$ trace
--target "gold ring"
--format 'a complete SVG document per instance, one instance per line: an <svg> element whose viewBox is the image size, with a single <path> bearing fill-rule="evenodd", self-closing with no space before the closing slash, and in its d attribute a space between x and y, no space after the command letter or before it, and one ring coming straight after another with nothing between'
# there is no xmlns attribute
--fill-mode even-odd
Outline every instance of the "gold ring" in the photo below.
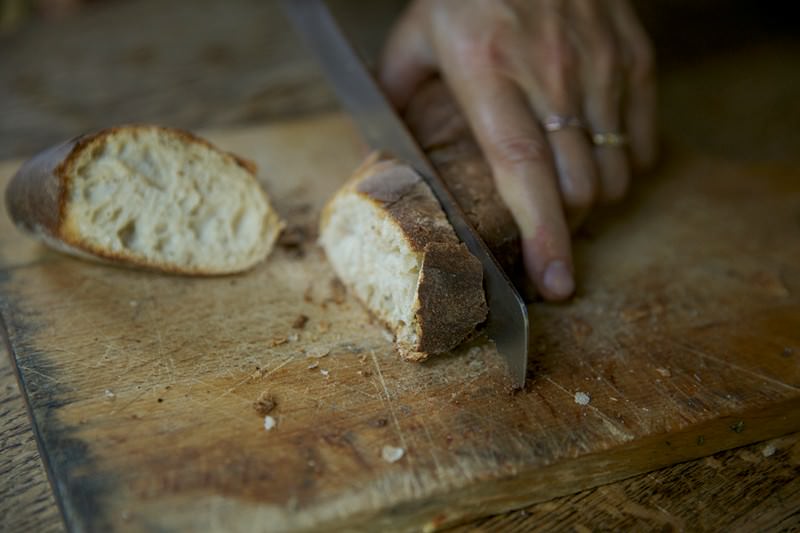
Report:
<svg viewBox="0 0 800 533"><path fill-rule="evenodd" d="M613 132L599 132L592 134L592 140L595 146L617 148L626 146L628 143L628 138L625 134Z"/></svg>
<svg viewBox="0 0 800 533"><path fill-rule="evenodd" d="M545 131L549 133L555 132L570 127L584 129L585 125L583 120L577 116L573 115L564 115L552 114L545 118L542 124Z"/></svg>

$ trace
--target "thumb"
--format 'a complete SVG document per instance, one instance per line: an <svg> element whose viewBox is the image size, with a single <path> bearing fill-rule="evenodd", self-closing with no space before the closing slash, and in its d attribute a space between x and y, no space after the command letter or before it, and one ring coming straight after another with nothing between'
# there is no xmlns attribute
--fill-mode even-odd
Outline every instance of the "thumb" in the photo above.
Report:
<svg viewBox="0 0 800 533"><path fill-rule="evenodd" d="M403 109L410 99L416 88L432 74L435 69L435 64L430 46L425 33L425 29L420 17L416 16L415 11L412 6L402 17L392 30L383 52L379 70L379 80L392 103L397 109Z"/></svg>

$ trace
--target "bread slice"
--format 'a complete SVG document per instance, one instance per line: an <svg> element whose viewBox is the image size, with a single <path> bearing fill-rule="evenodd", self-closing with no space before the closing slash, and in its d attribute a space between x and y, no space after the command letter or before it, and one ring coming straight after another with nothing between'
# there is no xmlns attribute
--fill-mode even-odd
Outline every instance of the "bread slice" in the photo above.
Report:
<svg viewBox="0 0 800 533"><path fill-rule="evenodd" d="M216 148L206 141L184 131L149 125L133 125L117 127L82 136L42 152L24 164L12 179L6 191L7 208L13 221L21 228L32 233L54 248L75 255L182 274L206 275L225 274L246 270L265 258L272 248L283 225L256 178L254 164Z"/></svg>
<svg viewBox="0 0 800 533"><path fill-rule="evenodd" d="M439 204L428 187L411 168L392 160L382 160L373 155L323 208L320 229L320 242L337 275L365 306L394 333L397 350L408 360L422 360L431 355L451 350L467 338L486 317L487 310L482 283L483 275L481 264L458 239Z"/></svg>

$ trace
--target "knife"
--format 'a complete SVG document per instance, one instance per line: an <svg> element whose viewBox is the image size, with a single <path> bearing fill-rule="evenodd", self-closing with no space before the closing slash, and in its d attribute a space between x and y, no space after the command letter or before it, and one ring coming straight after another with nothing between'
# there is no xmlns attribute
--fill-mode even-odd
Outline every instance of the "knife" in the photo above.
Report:
<svg viewBox="0 0 800 533"><path fill-rule="evenodd" d="M362 61L349 43L323 0L281 0L281 4L293 25L314 55L343 107L352 116L366 140L373 148L390 154L409 165L423 178L439 201L456 233L470 251L482 264L484 272L484 283L489 311L485 330L506 361L515 386L524 388L528 355L528 318L526 305L515 288L484 243L467 221L462 211L428 159L393 108Z"/></svg>

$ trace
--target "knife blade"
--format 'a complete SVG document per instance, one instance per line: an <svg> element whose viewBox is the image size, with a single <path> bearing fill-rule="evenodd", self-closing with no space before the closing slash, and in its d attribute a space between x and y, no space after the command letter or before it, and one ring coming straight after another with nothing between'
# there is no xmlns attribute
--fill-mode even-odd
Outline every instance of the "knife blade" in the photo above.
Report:
<svg viewBox="0 0 800 533"><path fill-rule="evenodd" d="M297 32L313 54L344 109L350 114L371 147L388 153L411 166L427 183L439 201L456 233L470 251L482 264L484 272L484 285L489 309L486 326L486 331L506 361L515 386L524 387L528 355L528 315L526 306L516 289L481 239L467 221L462 211L428 159L345 36L323 0L281 0L282 6Z"/></svg>

